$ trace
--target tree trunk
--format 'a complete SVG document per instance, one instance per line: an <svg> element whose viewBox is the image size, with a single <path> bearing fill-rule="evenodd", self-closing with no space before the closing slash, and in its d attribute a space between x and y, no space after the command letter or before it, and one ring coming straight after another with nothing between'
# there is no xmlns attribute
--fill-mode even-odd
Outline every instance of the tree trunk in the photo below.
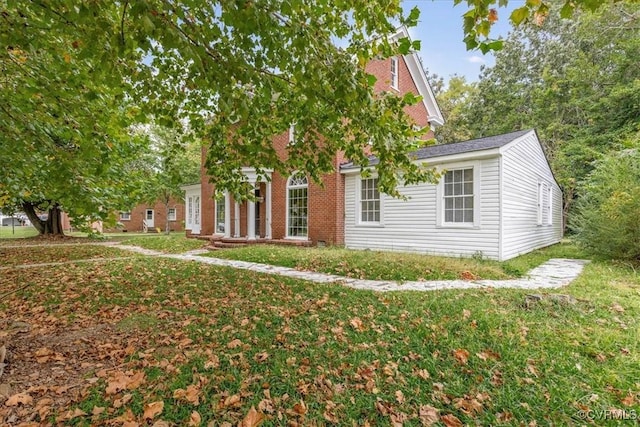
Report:
<svg viewBox="0 0 640 427"><path fill-rule="evenodd" d="M49 207L47 220L40 219L35 209L35 204L28 202L24 202L22 205L23 210L33 225L38 231L40 235L53 235L64 236L61 220L61 211L58 204L54 204Z"/></svg>

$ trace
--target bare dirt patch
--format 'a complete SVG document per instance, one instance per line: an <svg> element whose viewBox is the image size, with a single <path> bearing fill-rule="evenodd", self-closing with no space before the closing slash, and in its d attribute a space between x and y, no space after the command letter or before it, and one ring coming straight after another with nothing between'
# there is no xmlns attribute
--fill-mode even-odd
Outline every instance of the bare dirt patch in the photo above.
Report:
<svg viewBox="0 0 640 427"><path fill-rule="evenodd" d="M0 378L0 425L16 425L22 423L44 423L54 414L58 420L74 418L74 412L69 410L78 402L86 398L91 386L105 378L108 372L123 367L128 356L132 355L141 340L134 330L124 332L114 325L104 323L90 324L79 322L69 325L49 326L16 319L6 318L0 320L0 348L4 345L7 353L4 371Z"/></svg>

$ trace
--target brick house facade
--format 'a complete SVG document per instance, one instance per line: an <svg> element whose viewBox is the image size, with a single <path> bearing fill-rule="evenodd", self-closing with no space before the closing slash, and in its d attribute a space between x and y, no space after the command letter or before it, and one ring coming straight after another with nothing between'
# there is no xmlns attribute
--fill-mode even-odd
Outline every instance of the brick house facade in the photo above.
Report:
<svg viewBox="0 0 640 427"><path fill-rule="evenodd" d="M201 183L184 187L186 208L185 218L187 235L211 236L216 239L233 241L244 240L286 240L306 244L344 245L345 177L340 172L340 166L348 161L342 153L337 153L333 159L334 171L323 176L323 188L304 178L286 177L274 172L270 182L255 182L255 174L251 169L243 170L249 181L255 183L259 203L247 202L237 203L229 195L214 201L214 186L209 182L205 168L201 167ZM367 72L378 77L374 88L376 92L389 91L401 95L411 92L422 97L422 101L407 108L406 112L418 127L431 129L426 137L433 138L433 127L442 124L443 120L419 58L415 53L382 60L373 60L366 67ZM285 159L290 137L288 132L273 137L273 144L279 156ZM395 37L408 37L407 29L401 29ZM202 165L207 156L203 148Z"/></svg>
<svg viewBox="0 0 640 427"><path fill-rule="evenodd" d="M136 206L129 212L120 212L118 216L118 221L123 227L123 231L132 232L140 232L144 231L144 224L146 223L148 229L154 230L159 227L161 231L165 230L167 214L165 203L157 200L155 204L147 203L143 203ZM170 214L170 231L184 231L185 211L184 201L171 199L169 204Z"/></svg>

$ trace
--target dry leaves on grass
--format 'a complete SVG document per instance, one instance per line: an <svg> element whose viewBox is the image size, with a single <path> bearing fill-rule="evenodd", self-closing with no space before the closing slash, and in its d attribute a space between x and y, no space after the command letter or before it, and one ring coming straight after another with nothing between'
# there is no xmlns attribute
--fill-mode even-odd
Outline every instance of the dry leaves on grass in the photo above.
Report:
<svg viewBox="0 0 640 427"><path fill-rule="evenodd" d="M125 390L134 390L141 386L145 381L145 374L141 371L136 372L130 371L125 372L119 371L115 371L109 375L107 387L105 391L107 395L115 394L120 391Z"/></svg>

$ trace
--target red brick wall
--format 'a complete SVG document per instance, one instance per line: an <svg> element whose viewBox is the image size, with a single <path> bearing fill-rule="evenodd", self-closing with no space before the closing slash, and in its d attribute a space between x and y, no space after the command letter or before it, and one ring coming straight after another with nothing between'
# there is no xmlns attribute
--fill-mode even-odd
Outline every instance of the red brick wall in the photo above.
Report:
<svg viewBox="0 0 640 427"><path fill-rule="evenodd" d="M130 220L123 220L118 217L118 221L124 226L124 230L131 232L139 232L143 231L143 220L145 216L146 209L154 209L154 228L159 228L164 232L166 224L166 206L160 200L154 204L139 204L132 210ZM185 207L183 200L172 200L170 201L169 208L176 208L176 220L170 222L170 227L171 231L184 231Z"/></svg>
<svg viewBox="0 0 640 427"><path fill-rule="evenodd" d="M398 89L391 88L391 59L377 60L370 61L366 66L365 71L376 76L378 78L373 89L377 92L389 91L401 95L410 92L416 95L419 95L417 87L412 79L404 57L400 56L398 63L399 74L398 81ZM407 107L406 112L415 122L415 124L421 127L429 126L428 118L429 114L423 102L420 102L411 106ZM434 137L431 131L427 139Z"/></svg>

